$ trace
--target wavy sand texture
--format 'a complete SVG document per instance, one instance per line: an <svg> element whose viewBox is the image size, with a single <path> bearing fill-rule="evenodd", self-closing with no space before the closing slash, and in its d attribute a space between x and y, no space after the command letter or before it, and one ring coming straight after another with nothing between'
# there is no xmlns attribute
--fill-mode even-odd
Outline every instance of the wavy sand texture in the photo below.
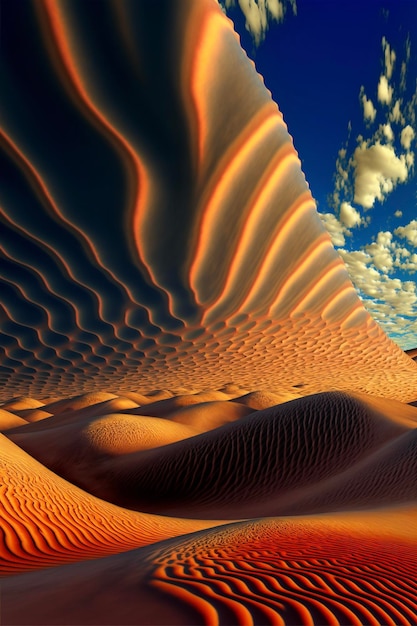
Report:
<svg viewBox="0 0 417 626"><path fill-rule="evenodd" d="M127 550L163 539L213 525L214 523L154 517L121 509L91 496L49 471L2 435L0 435L1 451L0 463L1 477L0 526L2 539L0 545L0 574L5 575L81 560L94 558Z"/></svg>
<svg viewBox="0 0 417 626"><path fill-rule="evenodd" d="M301 384L311 386L308 393L338 389L357 389L408 401L416 400L417 365L387 338L364 309L321 222L282 115L242 48L232 26L214 0L163 0L157 20L153 3L139 1L109 2L72 2L45 0L33 3L6 3L1 12L6 34L1 38L6 80L0 146L4 184L0 237L4 258L1 271L2 361L0 380L4 400L16 395L66 396L98 390L139 392L156 387L163 389L220 387L231 381L268 392ZM33 43L22 49L21 38Z"/></svg>
<svg viewBox="0 0 417 626"><path fill-rule="evenodd" d="M8 431L8 437L48 467L92 494L127 508L184 517L237 519L255 516L289 514L295 506L298 513L313 512L317 489L317 509L321 510L324 505L318 496L325 484L336 484L325 501L325 509L384 503L391 497L396 501L405 501L416 496L417 483L415 478L417 409L394 401L371 399L362 395L355 397L343 392L329 392L297 399L266 409L252 412L213 430L197 434L202 418L209 420L209 426L222 417L223 403L213 402L210 415L210 402L190 407L189 411L197 411L197 427L168 419L133 415L111 415L89 419L82 418L67 425L46 428L49 420ZM386 462L386 475L378 488L374 480ZM306 497L306 509L296 503ZM184 409L180 413L182 421L187 414ZM344 485L339 491L339 478Z"/></svg>
<svg viewBox="0 0 417 626"><path fill-rule="evenodd" d="M250 521L198 533L96 561L62 567L35 575L24 575L4 582L3 614L7 624L84 624L155 624L248 626L255 624L279 626L319 625L382 626L413 626L417 619L417 543L413 526L417 513L416 507L370 513Z"/></svg>

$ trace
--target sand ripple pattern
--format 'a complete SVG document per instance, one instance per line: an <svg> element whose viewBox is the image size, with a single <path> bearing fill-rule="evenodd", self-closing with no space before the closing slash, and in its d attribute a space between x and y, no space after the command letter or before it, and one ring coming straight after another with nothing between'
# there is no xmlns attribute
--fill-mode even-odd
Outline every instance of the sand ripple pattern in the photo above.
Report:
<svg viewBox="0 0 417 626"><path fill-rule="evenodd" d="M356 397L340 392L330 392L300 398L247 415L221 427L168 445L98 462L86 473L80 473L72 462L68 462L63 475L98 496L106 498L121 506L153 513L190 517L234 519L268 515L314 512L318 510L412 500L417 497L416 412L414 407L404 407L413 418L402 418L396 402L392 410L398 410L398 416L387 413L378 412L366 396ZM32 451L42 462L49 463L40 441ZM20 438L18 428L12 437L23 446L30 445L30 439ZM51 465L51 469L62 471L59 465Z"/></svg>
<svg viewBox="0 0 417 626"><path fill-rule="evenodd" d="M369 625L412 626L417 621L416 580L417 568L415 543L382 537L358 532L352 524L349 533L343 532L342 525L314 521L281 523L265 522L247 524L240 530L223 531L214 539L208 535L206 542L196 540L180 544L176 552L168 552L155 560L159 564L154 573L151 585L158 589L175 597L178 603L188 603L200 615L196 622L212 626L216 624L238 624L246 626L254 624L322 626L350 625L355 626Z"/></svg>
<svg viewBox="0 0 417 626"><path fill-rule="evenodd" d="M283 118L251 62L245 56L230 23L213 0L162 1L157 4L135 0L119 2L66 2L62 0L28 0L25 4L9 2L2 7L2 101L0 105L1 317L2 328L0 382L4 399L20 395L69 395L105 388L111 391L138 390L138 371L141 388L170 388L185 384L203 388L208 378L215 387L236 378L253 388L303 383L312 376L326 388L341 388L349 376L351 388L372 391L383 389L385 395L413 399L417 369L385 336L365 312L323 228ZM301 355L305 350L314 354L307 364ZM302 380L293 380L296 366ZM352 373L351 362L361 363Z"/></svg>
<svg viewBox="0 0 417 626"><path fill-rule="evenodd" d="M227 626L415 626L417 619L417 547L415 533L416 505L369 512L334 514L306 517L246 521L202 531L95 561L72 564L46 571L11 577L2 582L4 616L7 624L49 625L64 624L186 625ZM48 601L53 588L53 601ZM23 595L26 602L18 602Z"/></svg>
<svg viewBox="0 0 417 626"><path fill-rule="evenodd" d="M196 528L207 527L207 523L191 523L181 520L156 518L121 509L91 496L63 480L48 470L0 434L0 465L1 477L0 494L0 576L8 575L55 566L70 562L96 558L121 552L175 535L190 532Z"/></svg>

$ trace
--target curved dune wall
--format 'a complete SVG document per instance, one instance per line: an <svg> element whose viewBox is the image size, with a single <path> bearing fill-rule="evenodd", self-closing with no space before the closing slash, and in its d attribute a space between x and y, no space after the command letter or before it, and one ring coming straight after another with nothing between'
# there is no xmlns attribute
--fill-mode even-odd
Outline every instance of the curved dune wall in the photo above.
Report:
<svg viewBox="0 0 417 626"><path fill-rule="evenodd" d="M19 395L75 394L100 388L125 389L220 386L232 380L255 389L314 384L314 390L349 388L415 400L417 366L386 337L364 309L322 225L283 118L252 63L247 58L232 27L214 0L73 2L44 1L6 4L3 8L2 54L1 151L1 361L0 379L4 398Z"/></svg>

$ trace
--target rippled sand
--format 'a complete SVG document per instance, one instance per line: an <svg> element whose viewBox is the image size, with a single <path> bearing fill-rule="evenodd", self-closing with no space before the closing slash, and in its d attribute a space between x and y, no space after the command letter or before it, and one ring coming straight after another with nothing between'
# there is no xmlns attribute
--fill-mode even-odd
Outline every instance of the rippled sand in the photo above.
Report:
<svg viewBox="0 0 417 626"><path fill-rule="evenodd" d="M125 396L103 393L89 394L46 404L23 398L8 403L7 413L26 414L25 425L6 427L1 438L3 488L1 526L2 619L5 624L161 624L413 624L417 615L416 593L417 557L417 408L400 402L352 392L319 393L288 400L286 394L255 392L230 385L224 390L176 395L170 391ZM50 417L31 421L41 407Z"/></svg>

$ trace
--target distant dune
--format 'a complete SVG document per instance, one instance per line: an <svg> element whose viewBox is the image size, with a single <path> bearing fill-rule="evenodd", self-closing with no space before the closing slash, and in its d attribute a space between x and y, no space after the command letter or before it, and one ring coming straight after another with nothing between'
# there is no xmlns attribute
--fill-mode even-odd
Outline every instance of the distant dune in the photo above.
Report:
<svg viewBox="0 0 417 626"><path fill-rule="evenodd" d="M256 411L235 400L192 403L207 399L207 394L174 397L143 406L144 416L140 407L114 413L115 408L127 406L124 398L114 398L77 411L72 410L73 404L84 405L80 398L68 403L69 410L48 419L5 431L7 437L47 467L92 494L126 508L183 517L226 519L297 513L313 513L317 510L375 506L417 498L417 408L394 401L338 392L328 392L304 397ZM268 399L268 394L254 393L247 397Z"/></svg>
<svg viewBox="0 0 417 626"><path fill-rule="evenodd" d="M5 84L0 142L2 181L0 395L0 621L2 625L84 625L329 626L415 626L417 619L417 364L387 337L363 307L321 221L282 116L216 0L135 0L75 2L43 0L2 3L2 50Z"/></svg>

